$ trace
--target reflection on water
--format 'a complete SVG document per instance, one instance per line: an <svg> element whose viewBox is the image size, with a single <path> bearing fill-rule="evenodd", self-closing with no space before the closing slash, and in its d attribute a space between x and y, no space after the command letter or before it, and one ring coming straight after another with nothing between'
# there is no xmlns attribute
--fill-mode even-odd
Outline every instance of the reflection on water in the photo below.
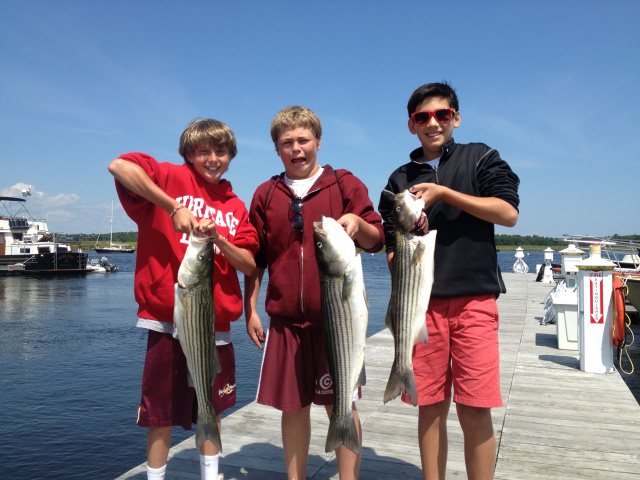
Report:
<svg viewBox="0 0 640 480"><path fill-rule="evenodd" d="M108 257L121 268L119 272L106 274L91 273L83 277L36 277L30 276L0 277L0 424L0 460L3 478L64 478L68 480L90 478L115 478L146 459L145 430L135 425L140 393L141 372L146 348L146 331L135 328L137 307L133 297L133 275L135 259L134 255ZM254 400L262 353L248 338L243 317L232 325L232 338L236 350L237 372L237 409ZM369 336L383 329L391 282L384 254L361 254L369 305ZM500 252L499 256L502 270L509 273L515 260L514 252ZM265 328L267 320L263 310L266 275L258 301L258 310ZM542 263L543 253L525 257L531 272L535 271L535 263ZM174 444L194 434L177 428L173 430ZM46 451L45 458L33 455L37 451Z"/></svg>
<svg viewBox="0 0 640 480"><path fill-rule="evenodd" d="M113 478L124 469L122 459L132 465L145 454L144 432L135 426L135 417L139 400L139 380L145 347L145 333L134 327L136 306L133 297L133 272L106 275L93 273L82 277L66 276L6 276L0 277L0 398L0 409L3 413L0 429L3 478ZM34 461L35 451L47 451L46 462Z"/></svg>

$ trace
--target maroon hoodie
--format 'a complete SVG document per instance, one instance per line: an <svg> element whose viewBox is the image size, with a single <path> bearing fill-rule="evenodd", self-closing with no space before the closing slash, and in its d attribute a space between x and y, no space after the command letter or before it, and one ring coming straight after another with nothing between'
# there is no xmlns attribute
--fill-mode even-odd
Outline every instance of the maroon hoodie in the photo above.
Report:
<svg viewBox="0 0 640 480"><path fill-rule="evenodd" d="M294 214L288 205L296 196L286 184L282 173L259 186L253 197L250 209L250 220L257 230L261 248L255 256L257 267L268 268L269 277L266 295L265 309L268 314L298 326L322 326L319 274L315 256L313 233L313 221L319 221L321 215L337 219L347 213L356 214L380 231L379 243L366 251L374 252L379 251L385 242L380 215L375 211L369 198L366 186L349 171L341 169L337 173L327 164L321 175L303 198L302 216L304 223L304 233L291 230L290 219Z"/></svg>

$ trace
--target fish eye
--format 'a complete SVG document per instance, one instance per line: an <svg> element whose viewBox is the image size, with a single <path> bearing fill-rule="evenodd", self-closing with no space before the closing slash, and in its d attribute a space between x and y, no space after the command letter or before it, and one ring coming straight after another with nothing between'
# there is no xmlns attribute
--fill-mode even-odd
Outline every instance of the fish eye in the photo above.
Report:
<svg viewBox="0 0 640 480"><path fill-rule="evenodd" d="M322 242L318 241L316 244L318 248L322 248L323 245Z"/></svg>
<svg viewBox="0 0 640 480"><path fill-rule="evenodd" d="M398 211L400 211L400 207L398 207L400 206L396 207L396 211L400 212Z"/></svg>

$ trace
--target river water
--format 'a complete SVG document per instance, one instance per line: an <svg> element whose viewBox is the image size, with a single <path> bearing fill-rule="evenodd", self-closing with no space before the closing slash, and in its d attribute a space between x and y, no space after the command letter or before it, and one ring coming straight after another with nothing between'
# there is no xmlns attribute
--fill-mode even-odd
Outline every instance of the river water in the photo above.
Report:
<svg viewBox="0 0 640 480"><path fill-rule="evenodd" d="M112 479L146 460L146 430L135 425L140 395L140 381L146 346L146 331L136 328L136 306L133 296L135 254L114 254L108 259L119 266L118 273L92 273L79 277L46 277L0 276L0 470L2 478L11 479L25 478ZM232 338L236 350L237 372L237 407L226 411L226 415L254 400L262 353L248 338L243 318L232 324ZM368 337L384 328L384 317L390 293L390 279L384 254L363 254L363 266L368 297L370 303ZM500 267L505 272L511 272L515 260L514 252L498 252ZM525 252L525 260L532 275L536 264L543 263L543 252ZM173 444L191 436L196 432L173 428ZM259 312L266 327L266 317L263 312L265 277L259 303ZM102 257L91 253L90 258Z"/></svg>

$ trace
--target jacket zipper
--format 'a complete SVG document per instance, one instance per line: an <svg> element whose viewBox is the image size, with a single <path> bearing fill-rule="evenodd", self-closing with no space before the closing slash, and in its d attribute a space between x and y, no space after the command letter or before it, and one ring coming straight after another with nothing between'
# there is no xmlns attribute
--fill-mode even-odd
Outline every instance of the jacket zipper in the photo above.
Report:
<svg viewBox="0 0 640 480"><path fill-rule="evenodd" d="M301 266L300 270L301 274L300 283L301 286L300 291L300 300L301 310L302 316L305 313L303 296L304 286L304 251L302 241L301 244Z"/></svg>
<svg viewBox="0 0 640 480"><path fill-rule="evenodd" d="M301 284L300 293L300 302L301 314L303 315L305 314L304 301L304 253L304 242L301 242L301 246L300 248L301 252L300 279L300 286ZM316 188L315 190L308 192L301 198L303 199L307 197L311 194L321 190L320 188Z"/></svg>

